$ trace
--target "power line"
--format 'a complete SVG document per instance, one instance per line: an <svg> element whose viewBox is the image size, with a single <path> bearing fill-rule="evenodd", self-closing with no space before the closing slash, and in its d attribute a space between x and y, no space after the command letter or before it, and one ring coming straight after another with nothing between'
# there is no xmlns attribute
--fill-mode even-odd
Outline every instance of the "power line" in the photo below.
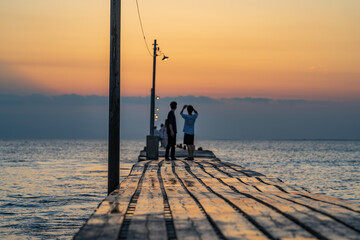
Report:
<svg viewBox="0 0 360 240"><path fill-rule="evenodd" d="M144 32L143 26L140 13L138 2L138 0L136 0L136 2L138 14L139 19L141 28L144 41L148 52L149 52L150 56L153 56L150 51L148 46Z"/></svg>

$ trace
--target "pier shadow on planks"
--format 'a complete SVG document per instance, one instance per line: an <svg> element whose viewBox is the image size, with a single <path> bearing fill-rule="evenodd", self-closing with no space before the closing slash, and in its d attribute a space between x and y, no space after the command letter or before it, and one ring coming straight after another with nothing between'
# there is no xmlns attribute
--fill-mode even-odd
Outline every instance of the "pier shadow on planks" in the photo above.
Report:
<svg viewBox="0 0 360 240"><path fill-rule="evenodd" d="M200 158L194 161L177 160L173 161L141 161L133 166L129 175L121 182L120 187L107 197L73 239L230 239L360 239L360 226L359 205L339 199L322 195L314 195L299 187L286 184L275 178L268 178L261 174L228 162L223 162L215 158Z"/></svg>

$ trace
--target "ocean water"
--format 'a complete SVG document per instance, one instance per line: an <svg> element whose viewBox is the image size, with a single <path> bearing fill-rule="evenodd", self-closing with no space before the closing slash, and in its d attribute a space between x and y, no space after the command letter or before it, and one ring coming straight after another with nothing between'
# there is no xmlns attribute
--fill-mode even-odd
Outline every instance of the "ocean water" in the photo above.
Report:
<svg viewBox="0 0 360 240"><path fill-rule="evenodd" d="M0 239L71 239L101 201L106 197L107 189L107 142L94 140L20 140L12 141L0 140ZM214 141L197 141L196 145L213 151L217 157L224 161L229 161L262 173L268 176L277 177L288 183L302 186L314 193L322 193L360 203L360 175L359 171L360 163L360 141L233 141L218 140ZM145 141L121 141L121 166L128 165L137 161L137 157Z"/></svg>

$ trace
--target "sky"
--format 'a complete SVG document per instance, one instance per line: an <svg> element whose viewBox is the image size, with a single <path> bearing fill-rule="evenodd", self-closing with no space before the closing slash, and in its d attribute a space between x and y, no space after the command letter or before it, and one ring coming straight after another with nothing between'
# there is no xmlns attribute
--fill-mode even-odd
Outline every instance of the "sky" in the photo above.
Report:
<svg viewBox="0 0 360 240"><path fill-rule="evenodd" d="M150 1L138 0L145 37L145 42L141 29L135 0L122 0L121 48L121 93L122 99L121 120L122 138L143 138L148 132L149 96L152 80L153 60L146 47L151 49L153 41L157 39L161 52L169 57L168 61L161 61L161 56L157 58L156 93L162 99L156 104L160 107L159 118L163 122L169 109L168 103L176 98L180 104L192 104L202 113L197 121L199 138L219 139L360 139L359 125L360 91L360 0L323 0L311 1L265 0L253 1L237 0L217 1L213 0L181 1L155 0ZM107 100L109 85L109 46L110 0L63 0L59 1L39 0L0 0L0 138L107 138Z"/></svg>
<svg viewBox="0 0 360 240"><path fill-rule="evenodd" d="M183 1L156 0L150 1L138 0L144 31L148 45L151 49L153 40L157 39L162 52L169 56L169 61L163 62L158 57L156 87L158 95L165 96L193 95L217 98L228 97L260 97L280 99L296 99L345 101L360 99L360 32L358 31L360 23L360 2L356 0L343 1L339 0L296 1L278 0L249 1L237 0L217 1L213 0ZM37 0L0 0L0 75L1 93L24 94L40 93L47 95L74 94L108 96L109 22L110 1L98 0L63 0L59 1ZM152 73L152 58L146 49L139 22L135 0L122 1L122 60L121 90L122 96L146 96L150 93Z"/></svg>

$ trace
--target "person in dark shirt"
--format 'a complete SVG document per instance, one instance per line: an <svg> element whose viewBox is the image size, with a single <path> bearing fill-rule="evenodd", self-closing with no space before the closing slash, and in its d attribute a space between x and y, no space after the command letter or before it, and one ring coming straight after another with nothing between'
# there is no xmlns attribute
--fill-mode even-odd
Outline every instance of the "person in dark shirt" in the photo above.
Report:
<svg viewBox="0 0 360 240"><path fill-rule="evenodd" d="M176 160L175 155L176 135L177 133L176 118L174 113L177 107L177 103L174 101L170 103L171 111L170 110L167 117L168 123L167 129L168 139L168 143L166 149L165 156L165 160L170 160L169 157L169 151L171 148L171 158L172 160Z"/></svg>

